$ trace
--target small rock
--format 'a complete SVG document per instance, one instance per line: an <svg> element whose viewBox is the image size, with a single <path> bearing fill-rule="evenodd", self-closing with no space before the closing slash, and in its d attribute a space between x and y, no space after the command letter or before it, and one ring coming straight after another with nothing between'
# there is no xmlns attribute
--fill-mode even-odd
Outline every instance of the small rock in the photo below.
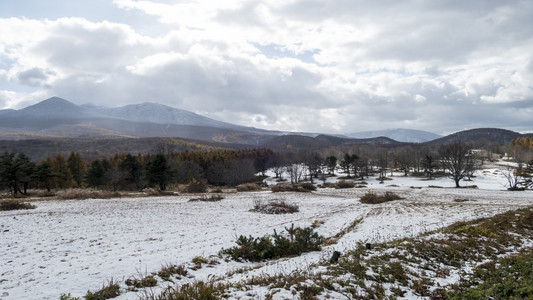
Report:
<svg viewBox="0 0 533 300"><path fill-rule="evenodd" d="M336 263L339 259L341 255L342 254L338 251L334 251L331 258L330 259L330 263Z"/></svg>

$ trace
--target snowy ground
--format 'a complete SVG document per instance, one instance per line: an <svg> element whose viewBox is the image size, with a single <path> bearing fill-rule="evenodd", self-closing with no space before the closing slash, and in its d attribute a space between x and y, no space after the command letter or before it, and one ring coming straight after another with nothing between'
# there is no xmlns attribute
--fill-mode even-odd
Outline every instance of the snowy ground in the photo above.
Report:
<svg viewBox="0 0 533 300"><path fill-rule="evenodd" d="M188 202L190 195L170 197L75 200L71 201L37 201L35 210L0 212L0 299L58 299L61 293L70 293L74 296L82 296L89 290L94 291L100 289L103 283L112 278L123 282L130 276L158 271L162 265L169 263L180 264L190 263L193 257L216 255L221 249L234 246L236 235L262 236L291 225L307 227L317 220L325 222L316 231L325 236L333 236L359 218L363 218L363 222L333 245L325 247L321 252L308 253L299 257L274 261L254 270L230 277L226 280L237 280L259 274L286 272L307 266L329 256L332 251L351 249L359 241L376 242L414 235L448 225L460 220L469 220L533 204L533 191L509 192L505 190L505 180L498 168L482 170L468 185L477 185L480 189L454 189L452 180L444 178L430 181L394 174L393 179L382 184L370 177L367 188L338 190L332 189L320 189L312 193L272 193L268 191L245 193L226 193L220 202ZM278 198L300 206L300 212L286 215L267 215L250 212L255 200L267 201ZM362 205L358 199L369 190L393 190L405 199L378 205ZM220 264L190 272L196 279L204 279L210 276L222 276L228 272L251 264L221 261ZM135 299L138 294L130 291L116 299ZM261 296L262 290L248 292L249 297ZM455 199L469 199L465 202L456 202ZM427 186L441 186L446 188L431 188Z"/></svg>

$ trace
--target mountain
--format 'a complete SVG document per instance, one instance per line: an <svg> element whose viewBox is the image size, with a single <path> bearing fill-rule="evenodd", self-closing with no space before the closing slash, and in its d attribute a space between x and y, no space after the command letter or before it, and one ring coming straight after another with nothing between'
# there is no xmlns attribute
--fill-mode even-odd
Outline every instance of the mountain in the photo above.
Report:
<svg viewBox="0 0 533 300"><path fill-rule="evenodd" d="M396 129L368 132L351 133L351 137L304 133L286 133L236 125L211 119L191 112L155 103L144 103L113 108L90 105L79 106L61 98L53 97L19 110L0 110L0 140L4 140L0 146L5 145L5 140L52 139L60 138L107 139L181 138L191 140L195 143L226 145L233 148L246 147L266 147L279 151L308 149L313 150L348 145L382 145L388 147L402 146L406 143L418 143L422 146L444 144L459 140L470 142L480 141L506 145L512 140L522 136L533 136L533 134L522 134L509 130L493 128L484 128L462 131L443 137L424 131L404 129ZM114 143L103 143L111 148Z"/></svg>
<svg viewBox="0 0 533 300"><path fill-rule="evenodd" d="M431 145L439 145L452 143L457 141L472 142L488 142L503 145L507 145L513 140L519 137L532 136L532 134L522 134L510 130L495 128L476 128L478 129L473 129L457 132L441 138L433 140L427 143Z"/></svg>
<svg viewBox="0 0 533 300"><path fill-rule="evenodd" d="M291 134L293 135L274 136L264 142L261 146L272 149L276 151L287 151L310 150L317 150L325 148L346 145L370 145L374 144L381 145L399 145L404 144L385 137L381 137L364 139L345 138L341 137L328 135L319 135L315 137Z"/></svg>
<svg viewBox="0 0 533 300"><path fill-rule="evenodd" d="M399 142L414 143L421 143L430 141L436 139L440 138L443 136L430 132L426 131L407 129L403 129L400 128L396 129L390 129L375 131L368 131L351 133L345 135L353 138L368 138L383 137L387 137L394 140Z"/></svg>
<svg viewBox="0 0 533 300"><path fill-rule="evenodd" d="M178 137L189 138L207 141L215 141L256 145L271 135L278 135L282 132L264 130L255 128L236 125L215 120L190 112L155 103L145 103L114 108L109 108L91 105L85 105L79 106L59 97L53 97L19 110L0 110L0 138L6 139L64 137Z"/></svg>
<svg viewBox="0 0 533 300"><path fill-rule="evenodd" d="M145 103L129 105L115 108L111 108L91 106L84 106L97 113L113 118L135 122L163 124L185 125L210 127L231 129L240 131L259 132L264 133L268 131L255 128L236 125L211 119L189 111L179 109L156 103L145 102Z"/></svg>

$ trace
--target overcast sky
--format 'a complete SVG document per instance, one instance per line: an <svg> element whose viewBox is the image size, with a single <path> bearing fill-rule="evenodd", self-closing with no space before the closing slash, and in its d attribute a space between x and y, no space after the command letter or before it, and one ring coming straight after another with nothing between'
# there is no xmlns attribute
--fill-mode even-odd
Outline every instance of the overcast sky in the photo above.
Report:
<svg viewBox="0 0 533 300"><path fill-rule="evenodd" d="M412 128L443 134L477 127L497 127L520 131L533 131L533 1L469 0L396 1L320 0L225 1L101 0L0 0L0 108L21 108L53 96L59 96L77 104L92 103L97 105L116 106L145 102L156 102L236 124L270 129L330 133L344 133L391 128Z"/></svg>

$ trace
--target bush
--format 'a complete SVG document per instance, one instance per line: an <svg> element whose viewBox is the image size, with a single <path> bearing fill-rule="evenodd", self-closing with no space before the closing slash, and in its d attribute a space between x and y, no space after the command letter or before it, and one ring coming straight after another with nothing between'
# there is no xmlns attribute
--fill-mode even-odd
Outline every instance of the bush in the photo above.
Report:
<svg viewBox="0 0 533 300"><path fill-rule="evenodd" d="M8 199L10 200L6 200L0 201L0 211L17 210L26 209L24 210L30 209L34 209L37 207L29 203L21 202L23 201L14 200Z"/></svg>
<svg viewBox="0 0 533 300"><path fill-rule="evenodd" d="M157 274L161 278L166 281L171 281L171 276L176 275L183 276L187 276L188 272L183 265L171 265L167 264L166 266L165 264Z"/></svg>
<svg viewBox="0 0 533 300"><path fill-rule="evenodd" d="M338 189L353 188L355 187L355 183L352 181L340 180L342 181L338 181L335 185L335 188Z"/></svg>
<svg viewBox="0 0 533 300"><path fill-rule="evenodd" d="M360 201L361 203L370 204L376 204L398 200L402 199L400 196L392 192L387 191L384 195L379 195L374 192L368 192L364 195L361 197Z"/></svg>
<svg viewBox="0 0 533 300"><path fill-rule="evenodd" d="M317 188L314 184L307 182L303 183L300 183L299 186L304 189L310 191L315 191Z"/></svg>
<svg viewBox="0 0 533 300"><path fill-rule="evenodd" d="M251 211L263 213L268 214L281 214L294 213L299 211L299 207L297 205L293 205L289 204L282 200L276 200L278 201L273 201L266 204L264 204L260 201L256 201L254 204L254 208Z"/></svg>
<svg viewBox="0 0 533 300"><path fill-rule="evenodd" d="M74 297L70 295L72 294L69 293L67 294L61 294L60 296L60 300L82 300L78 297Z"/></svg>
<svg viewBox="0 0 533 300"><path fill-rule="evenodd" d="M300 184L279 184L271 186L271 191L274 192L310 192L316 190L316 186L310 183L302 183Z"/></svg>
<svg viewBox="0 0 533 300"><path fill-rule="evenodd" d="M214 194L209 197L206 196L198 198L193 198L188 201L191 202L195 202L199 201L208 202L215 202L220 201L225 198L224 197L220 195L216 194Z"/></svg>
<svg viewBox="0 0 533 300"><path fill-rule="evenodd" d="M136 288L156 287L157 283L157 279L152 275L151 276L147 276L143 278L139 279L135 278L126 280L125 283L128 286L132 286Z"/></svg>
<svg viewBox="0 0 533 300"><path fill-rule="evenodd" d="M186 192L191 193L205 193L207 190L207 184L205 181L194 179L192 179L190 183L188 185L186 189Z"/></svg>
<svg viewBox="0 0 533 300"><path fill-rule="evenodd" d="M241 184L236 187L237 191L242 192L249 191L253 191L260 190L260 186L258 184L252 183L244 183L246 184Z"/></svg>
<svg viewBox="0 0 533 300"><path fill-rule="evenodd" d="M255 238L251 236L247 237L241 235L236 242L238 246L223 250L222 253L230 255L232 259L237 260L259 261L275 259L288 256L299 255L305 252L316 251L320 251L324 238L316 233L312 227L303 228L295 227L293 223L290 228L285 227L288 236L280 235L274 230L274 235Z"/></svg>
<svg viewBox="0 0 533 300"><path fill-rule="evenodd" d="M336 187L336 183L328 182L326 182L321 185L318 186L321 188L334 188Z"/></svg>
<svg viewBox="0 0 533 300"><path fill-rule="evenodd" d="M119 296L120 294L120 288L118 284L112 279L111 279L106 287L105 285L104 285L101 290L94 292L88 291L85 297L86 300L104 300L114 298Z"/></svg>

